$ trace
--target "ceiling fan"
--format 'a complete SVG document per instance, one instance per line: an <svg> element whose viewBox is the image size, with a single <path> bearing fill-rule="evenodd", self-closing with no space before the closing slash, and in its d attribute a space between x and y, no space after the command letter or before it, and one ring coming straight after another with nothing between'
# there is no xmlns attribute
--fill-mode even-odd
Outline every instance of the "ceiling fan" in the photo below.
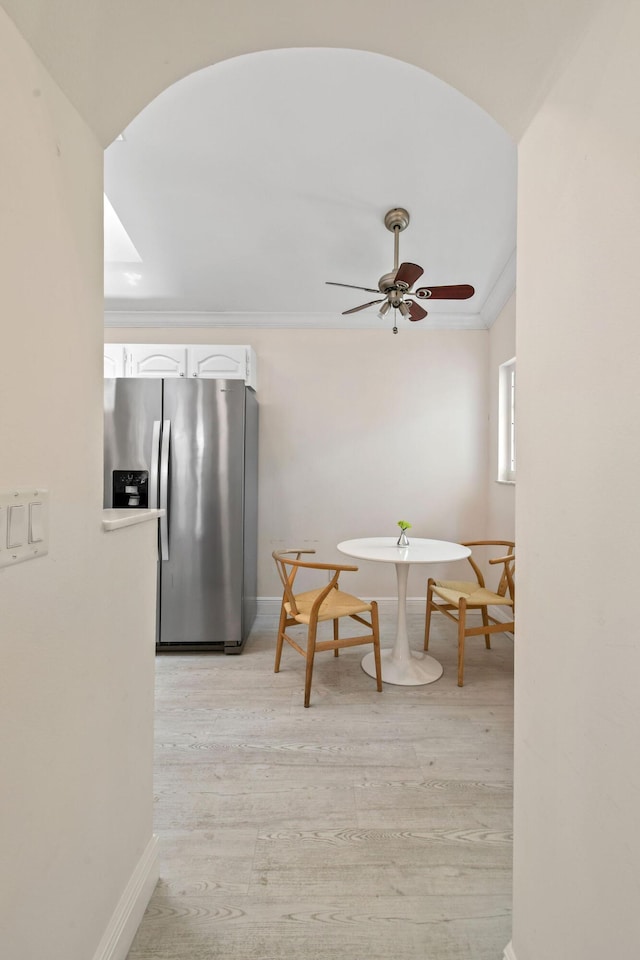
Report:
<svg viewBox="0 0 640 960"><path fill-rule="evenodd" d="M411 321L418 321L427 316L427 311L409 296L414 296L421 300L434 299L467 299L473 296L475 291L473 286L466 284L418 287L414 292L411 288L424 272L422 267L414 263L404 262L399 265L399 234L408 226L410 218L408 211L402 208L394 208L385 213L384 222L388 230L394 232L394 266L392 271L383 275L378 282L378 289L328 281L327 284L361 290L372 293L381 293L383 297L344 311L343 315L351 314L381 303L379 316L383 318L392 308ZM398 329L394 319L393 333L397 335Z"/></svg>

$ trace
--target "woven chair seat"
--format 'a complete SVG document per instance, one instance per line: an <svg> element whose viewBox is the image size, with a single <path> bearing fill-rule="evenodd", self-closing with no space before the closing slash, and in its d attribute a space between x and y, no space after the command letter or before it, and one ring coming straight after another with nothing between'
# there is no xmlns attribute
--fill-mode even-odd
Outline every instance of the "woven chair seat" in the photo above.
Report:
<svg viewBox="0 0 640 960"><path fill-rule="evenodd" d="M320 606L318 621L332 620L339 617L349 616L371 611L371 604L364 601L354 596L333 588ZM295 603L298 610L298 615L293 615L290 602L285 602L284 606L288 615L293 617L299 623L309 624L311 609L315 600L324 588L322 588L295 595Z"/></svg>
<svg viewBox="0 0 640 960"><path fill-rule="evenodd" d="M467 607L493 605L500 605L513 606L513 600L508 597L502 596L487 589L479 586L477 582L455 581L436 581L432 592L457 608L462 599L467 600Z"/></svg>

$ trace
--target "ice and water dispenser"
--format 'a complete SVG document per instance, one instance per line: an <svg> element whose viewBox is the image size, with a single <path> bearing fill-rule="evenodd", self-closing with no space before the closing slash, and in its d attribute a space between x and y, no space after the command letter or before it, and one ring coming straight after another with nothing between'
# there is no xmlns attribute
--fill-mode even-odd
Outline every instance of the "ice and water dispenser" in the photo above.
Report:
<svg viewBox="0 0 640 960"><path fill-rule="evenodd" d="M148 471L114 470L113 473L112 504L114 508L148 508L148 485L149 476Z"/></svg>

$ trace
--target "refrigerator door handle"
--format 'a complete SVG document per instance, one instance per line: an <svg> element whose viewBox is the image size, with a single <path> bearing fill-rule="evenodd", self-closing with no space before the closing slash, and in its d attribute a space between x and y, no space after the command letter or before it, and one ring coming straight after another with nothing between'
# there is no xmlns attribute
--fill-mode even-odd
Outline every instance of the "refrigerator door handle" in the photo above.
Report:
<svg viewBox="0 0 640 960"><path fill-rule="evenodd" d="M149 495L148 504L150 508L158 508L158 493L160 446L160 432L161 424L160 420L155 420L153 423L151 453L149 485Z"/></svg>
<svg viewBox="0 0 640 960"><path fill-rule="evenodd" d="M160 535L161 557L163 561L169 561L168 511L169 461L171 420L163 420L160 454L160 478L159 489L160 493L159 506L166 512L160 519Z"/></svg>

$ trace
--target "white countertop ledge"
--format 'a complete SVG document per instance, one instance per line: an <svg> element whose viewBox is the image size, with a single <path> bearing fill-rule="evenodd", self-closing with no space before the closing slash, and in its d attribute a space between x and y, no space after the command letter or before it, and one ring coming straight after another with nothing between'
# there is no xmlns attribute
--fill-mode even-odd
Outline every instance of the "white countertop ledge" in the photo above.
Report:
<svg viewBox="0 0 640 960"><path fill-rule="evenodd" d="M165 509L137 509L115 508L103 510L103 514L102 525L104 530L108 532L122 528L139 524L157 519L165 515Z"/></svg>

